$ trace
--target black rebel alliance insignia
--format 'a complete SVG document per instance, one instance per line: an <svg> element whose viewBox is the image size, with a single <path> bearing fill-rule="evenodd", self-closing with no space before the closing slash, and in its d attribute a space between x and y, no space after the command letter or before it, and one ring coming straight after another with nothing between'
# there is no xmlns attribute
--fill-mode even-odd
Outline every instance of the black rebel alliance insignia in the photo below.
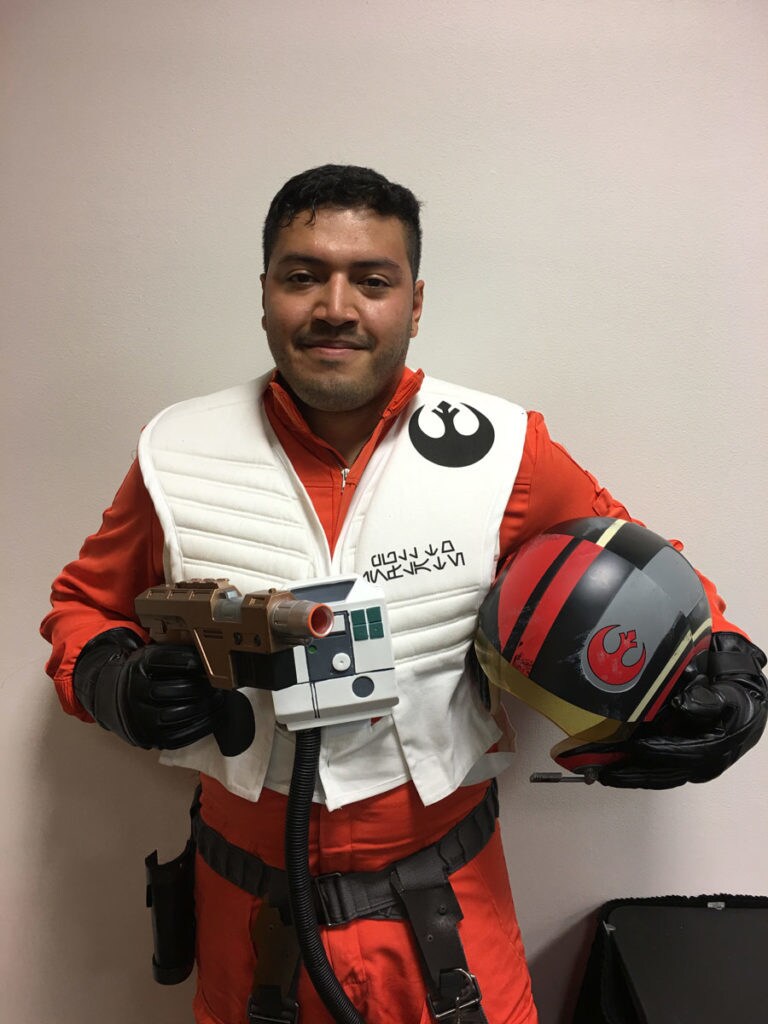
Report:
<svg viewBox="0 0 768 1024"><path fill-rule="evenodd" d="M477 463L487 455L493 445L495 437L493 426L487 417L472 406L461 403L464 409L469 410L477 420L477 428L472 434L462 434L455 427L454 420L460 409L443 400L429 411L439 417L443 421L444 431L439 437L433 437L425 433L419 424L419 419L426 406L421 406L414 413L409 422L409 435L414 448L427 460L437 465L450 468L461 468Z"/></svg>

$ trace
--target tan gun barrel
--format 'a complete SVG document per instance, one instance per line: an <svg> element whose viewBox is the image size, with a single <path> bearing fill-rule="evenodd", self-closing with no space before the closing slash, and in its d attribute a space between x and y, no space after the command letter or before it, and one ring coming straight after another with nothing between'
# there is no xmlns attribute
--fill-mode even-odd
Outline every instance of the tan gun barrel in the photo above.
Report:
<svg viewBox="0 0 768 1024"><path fill-rule="evenodd" d="M334 613L328 605L296 599L290 591L266 590L243 595L226 579L202 579L151 587L136 598L135 607L139 620L155 641L196 645L211 682L219 687L232 688L237 682L232 656L271 654L326 635L333 629Z"/></svg>

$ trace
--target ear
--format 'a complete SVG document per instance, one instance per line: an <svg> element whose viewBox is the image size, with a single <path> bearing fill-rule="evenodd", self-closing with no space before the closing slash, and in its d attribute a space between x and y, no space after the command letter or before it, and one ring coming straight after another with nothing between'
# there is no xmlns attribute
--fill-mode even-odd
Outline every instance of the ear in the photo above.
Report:
<svg viewBox="0 0 768 1024"><path fill-rule="evenodd" d="M411 325L410 338L417 336L419 323L423 307L424 285L424 280L418 280L414 287Z"/></svg>
<svg viewBox="0 0 768 1024"><path fill-rule="evenodd" d="M261 320L261 325L264 330L266 330L265 301L265 289L266 273L262 273L260 276L261 290L261 303L263 314Z"/></svg>

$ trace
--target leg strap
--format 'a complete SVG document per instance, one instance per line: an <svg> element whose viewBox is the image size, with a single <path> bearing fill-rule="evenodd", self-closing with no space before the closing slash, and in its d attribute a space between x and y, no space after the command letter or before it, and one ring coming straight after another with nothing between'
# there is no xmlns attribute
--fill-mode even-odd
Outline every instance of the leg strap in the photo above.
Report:
<svg viewBox="0 0 768 1024"><path fill-rule="evenodd" d="M251 939L257 958L251 995L248 1004L248 1024L295 1024L298 1020L298 1005L295 998L300 962L300 952L296 932L289 920L285 921L282 912L266 900L261 905L251 928Z"/></svg>
<svg viewBox="0 0 768 1024"><path fill-rule="evenodd" d="M421 852L427 856L396 865L391 875L391 884L401 901L414 934L428 991L428 1005L434 1021L449 1024L487 1024L481 1005L481 993L475 976L470 972L458 930L458 924L463 915L441 860L432 847Z"/></svg>

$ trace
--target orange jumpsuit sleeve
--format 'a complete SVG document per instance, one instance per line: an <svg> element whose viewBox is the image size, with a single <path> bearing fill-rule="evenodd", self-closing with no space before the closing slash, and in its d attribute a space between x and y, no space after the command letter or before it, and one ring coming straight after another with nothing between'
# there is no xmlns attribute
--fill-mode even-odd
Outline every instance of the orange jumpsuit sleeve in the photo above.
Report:
<svg viewBox="0 0 768 1024"><path fill-rule="evenodd" d="M73 693L72 671L80 650L93 637L111 628L128 627L146 640L148 636L135 619L134 599L141 591L164 581L162 531L139 469L138 462L134 460L110 507L105 511L100 529L86 539L77 559L66 566L52 584L51 609L41 624L41 635L52 644L52 653L45 670L53 679L64 710L86 721L92 721Z"/></svg>
<svg viewBox="0 0 768 1024"><path fill-rule="evenodd" d="M593 516L607 516L641 522L631 517L625 506L615 499L592 475L579 465L563 447L551 439L542 414L530 411L521 464L503 519L500 533L501 559L505 559L524 542L555 524L573 518ZM698 572L712 610L713 631L728 630L744 633L724 617L725 603L712 582ZM673 539L673 546L682 552L683 544Z"/></svg>

